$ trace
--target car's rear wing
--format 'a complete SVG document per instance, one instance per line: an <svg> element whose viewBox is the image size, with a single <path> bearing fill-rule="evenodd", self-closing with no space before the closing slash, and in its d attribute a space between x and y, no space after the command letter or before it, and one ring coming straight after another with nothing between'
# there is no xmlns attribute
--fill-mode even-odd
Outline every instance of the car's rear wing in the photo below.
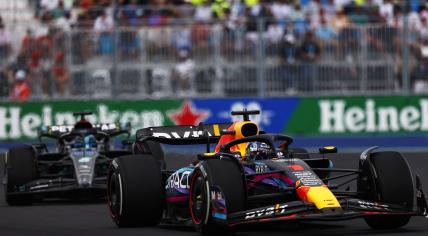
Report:
<svg viewBox="0 0 428 236"><path fill-rule="evenodd" d="M125 123L121 123L117 122L118 123L102 123L93 125L93 132L103 132L107 134L112 137L123 134L128 134L130 137L131 127L129 122ZM40 140L43 137L58 139L61 135L69 133L73 131L74 125L54 125L52 126L41 126L38 131L38 136Z"/></svg>
<svg viewBox="0 0 428 236"><path fill-rule="evenodd" d="M221 131L225 130L234 123L219 123L217 124L202 124L197 126L187 125L170 126L150 127L141 129L137 131L136 136L137 141L155 141L160 143L181 145L190 144L196 144L217 143L221 135Z"/></svg>

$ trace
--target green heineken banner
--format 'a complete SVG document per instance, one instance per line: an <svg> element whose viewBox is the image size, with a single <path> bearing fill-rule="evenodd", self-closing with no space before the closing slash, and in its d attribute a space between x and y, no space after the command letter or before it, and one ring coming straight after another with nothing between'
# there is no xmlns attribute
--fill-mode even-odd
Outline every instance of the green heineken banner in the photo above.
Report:
<svg viewBox="0 0 428 236"><path fill-rule="evenodd" d="M260 116L252 116L251 119L257 122L264 131L275 133L283 133L294 136L321 136L388 135L421 134L428 131L428 97L416 96L409 97L393 96L377 97L328 97L300 98L296 97L278 98L264 98L201 99L149 100L129 101L125 100L83 101L34 102L28 103L0 103L0 140L30 140L37 137L37 128L43 125L54 125L72 124L76 121L72 113L78 111L91 111L95 114L87 118L93 123L130 122L134 132L140 128L153 126L190 124L195 125L201 123L229 122L239 118L230 116L230 110L241 110L245 108L251 110L256 109L261 111Z"/></svg>
<svg viewBox="0 0 428 236"><path fill-rule="evenodd" d="M130 122L133 126L133 134L140 127L144 127L166 125L170 125L174 124L166 117L168 111L179 106L182 103L178 100L163 100L161 101L149 100L147 101L104 101L100 102L86 101L67 101L42 103L42 102L12 104L4 103L0 103L0 140L32 139L37 137L37 128L43 125L51 125L74 124L76 117L73 116L73 112L80 111L91 111L95 113L87 118L93 123Z"/></svg>
<svg viewBox="0 0 428 236"><path fill-rule="evenodd" d="M389 96L387 97L370 97L372 98L358 97L314 98L305 98L300 100L299 104L294 111L291 120L286 125L284 131L294 134L313 135L338 134L403 134L413 132L424 132L428 131L428 97L413 97Z"/></svg>

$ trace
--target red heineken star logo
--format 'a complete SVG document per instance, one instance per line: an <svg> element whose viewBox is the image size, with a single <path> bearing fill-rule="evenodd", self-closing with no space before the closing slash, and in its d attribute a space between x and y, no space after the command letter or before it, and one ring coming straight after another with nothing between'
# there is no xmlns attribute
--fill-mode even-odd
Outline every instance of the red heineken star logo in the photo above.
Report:
<svg viewBox="0 0 428 236"><path fill-rule="evenodd" d="M192 102L188 101L186 101L180 109L172 112L168 112L168 115L170 119L174 121L176 125L197 125L202 121L206 119L210 112L201 110L196 110L193 106Z"/></svg>

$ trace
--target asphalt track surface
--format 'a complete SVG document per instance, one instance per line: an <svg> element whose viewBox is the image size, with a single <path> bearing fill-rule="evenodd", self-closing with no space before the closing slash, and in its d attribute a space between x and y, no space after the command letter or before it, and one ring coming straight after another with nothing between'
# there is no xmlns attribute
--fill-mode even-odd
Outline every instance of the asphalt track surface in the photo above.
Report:
<svg viewBox="0 0 428 236"><path fill-rule="evenodd" d="M198 235L192 228L160 227L118 229L110 219L106 205L102 202L94 203L59 202L41 203L32 206L18 207L10 207L5 203L3 188L0 186L0 236L12 235L17 236L23 235L24 236L30 235L34 236L67 235L80 236L91 235L89 236L112 235L118 236L125 235L147 235L151 236L170 235ZM287 224L263 226L250 226L237 233L238 236L251 235L326 235L330 236L337 235L422 235L428 235L428 219L423 217L414 217L407 226L401 229L384 231L374 231L369 228L362 219L334 222L315 222L295 224ZM428 154L416 153L406 153L405 155L413 169L415 174L420 175L424 184L425 193L427 193L428 181ZM340 155L342 156L332 158L337 167L352 168L357 166L358 155L354 154ZM3 157L0 157L0 177L3 177Z"/></svg>

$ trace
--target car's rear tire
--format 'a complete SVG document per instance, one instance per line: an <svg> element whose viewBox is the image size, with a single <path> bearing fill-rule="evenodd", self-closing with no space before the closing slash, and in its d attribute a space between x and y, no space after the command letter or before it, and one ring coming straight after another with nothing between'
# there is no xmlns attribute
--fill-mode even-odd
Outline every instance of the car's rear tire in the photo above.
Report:
<svg viewBox="0 0 428 236"><path fill-rule="evenodd" d="M386 151L384 152L376 152L370 154L370 162L365 162L362 167L363 174L358 178L358 191L367 192L367 200L389 204L400 205L408 209L412 209L414 200L414 188L413 177L409 166L406 160L399 152ZM407 224L412 216L406 215L375 215L365 217L366 222L372 229L393 229L401 227Z"/></svg>
<svg viewBox="0 0 428 236"><path fill-rule="evenodd" d="M150 226L158 224L161 219L164 207L164 189L161 172L158 164L155 158L150 155L128 155L113 159L108 176L108 205L113 221L120 227L127 227Z"/></svg>
<svg viewBox="0 0 428 236"><path fill-rule="evenodd" d="M24 185L36 179L37 173L37 168L36 159L34 151L31 147L21 147L10 149L6 155L6 163L7 179L5 195L6 201L8 204L13 206L28 205L32 204L34 199L33 195L24 193L19 193L19 187Z"/></svg>
<svg viewBox="0 0 428 236"><path fill-rule="evenodd" d="M229 214L244 210L246 202L246 190L244 180L242 176L242 172L237 163L226 159L213 159L209 160L205 160L197 166L192 174L190 186L189 206L193 223L197 231L204 235L212 235L221 233L230 233L231 229L225 224L220 224L215 222L212 215L211 199L211 186L215 186L219 187L225 200L227 214Z"/></svg>

